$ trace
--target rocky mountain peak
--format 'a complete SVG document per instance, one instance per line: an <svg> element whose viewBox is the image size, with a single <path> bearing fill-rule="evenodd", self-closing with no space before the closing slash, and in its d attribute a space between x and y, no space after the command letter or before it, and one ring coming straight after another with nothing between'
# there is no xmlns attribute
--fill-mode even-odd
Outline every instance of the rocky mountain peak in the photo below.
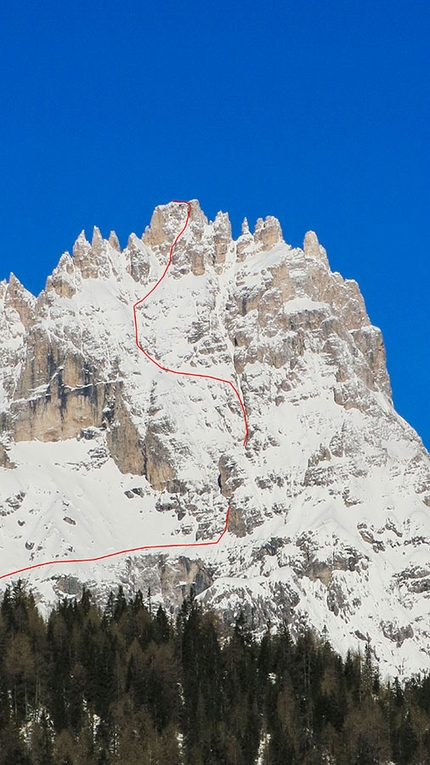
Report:
<svg viewBox="0 0 430 765"><path fill-rule="evenodd" d="M115 231L111 231L110 234L109 239L109 243L113 249L120 253L121 250L119 240L117 235Z"/></svg>
<svg viewBox="0 0 430 765"><path fill-rule="evenodd" d="M4 290L4 306L5 310L10 309L16 311L23 326L27 329L33 316L35 301L34 296L26 289L15 275L11 272L9 281Z"/></svg>
<svg viewBox="0 0 430 765"><path fill-rule="evenodd" d="M163 252L167 249L167 251L184 224L186 207L185 205L181 205L174 202L171 202L165 205L160 205L156 207L151 218L150 225L146 228L141 240L148 246L153 248L157 247L162 248ZM203 224L203 214L198 203L194 201L191 216L194 228L198 230Z"/></svg>
<svg viewBox="0 0 430 765"><path fill-rule="evenodd" d="M241 233L245 235L250 233L249 224L247 218L245 217L242 223L241 228Z"/></svg>
<svg viewBox="0 0 430 765"><path fill-rule="evenodd" d="M52 274L48 277L46 282L45 291L39 295L37 303L39 309L43 309L49 301L49 293L54 291L57 295L70 298L75 294L77 287L77 280L75 266L75 261L71 257L69 253L65 252L61 257L57 266L54 270Z"/></svg>
<svg viewBox="0 0 430 765"><path fill-rule="evenodd" d="M306 256L315 258L321 261L329 268L329 264L325 248L321 246L318 240L316 233L312 231L308 231L305 235L303 245L303 250Z"/></svg>
<svg viewBox="0 0 430 765"><path fill-rule="evenodd" d="M90 248L90 244L86 238L85 232L83 229L77 238L73 247L73 253L74 261L76 265L79 263L81 257L87 253Z"/></svg>
<svg viewBox="0 0 430 765"><path fill-rule="evenodd" d="M105 242L103 238L99 228L95 225L93 228L93 233L92 237L91 248L95 255L100 256L105 249Z"/></svg>
<svg viewBox="0 0 430 765"><path fill-rule="evenodd" d="M232 228L228 213L221 212L218 212L212 225L214 246L215 250L215 266L221 266L225 263L227 252L232 243Z"/></svg>
<svg viewBox="0 0 430 765"><path fill-rule="evenodd" d="M269 250L276 245L283 242L282 230L279 222L274 216L267 216L265 220L259 218L256 223L254 231L254 241L258 244L260 244L262 249L265 251Z"/></svg>
<svg viewBox="0 0 430 765"><path fill-rule="evenodd" d="M382 667L418 669L430 654L427 599L430 575L425 561L430 540L430 459L418 436L394 411L381 331L371 324L357 283L333 272L314 231L306 234L302 250L286 244L277 218L258 219L253 235L245 220L238 240L233 240L228 215L220 212L211 223L194 200L189 226L174 251L172 265L164 281L138 309L139 338L152 357L166 368L207 374L213 379L174 377L154 366L135 346L132 306L157 282L166 265L170 246L185 223L186 206L173 203L157 207L142 239L132 233L123 252L114 233L105 241L96 227L90 244L82 231L73 248L73 258L65 252L36 302L15 277L0 284L0 522L4 543L2 566L8 570L55 557L83 558L144 544L208 541L218 538L230 506L230 529L218 547L185 548L177 555L156 551L72 566L61 575L54 567L32 572L32 581L47 603L62 590L66 576L79 588L85 581L101 591L120 579L130 591L148 589L174 611L193 581L200 598L221 609L224 619L232 621L241 607L257 629L287 619L295 635L307 625L326 633L339 651L366 637ZM242 395L249 421L249 440L243 448L243 418L231 388L213 378L232 381Z"/></svg>

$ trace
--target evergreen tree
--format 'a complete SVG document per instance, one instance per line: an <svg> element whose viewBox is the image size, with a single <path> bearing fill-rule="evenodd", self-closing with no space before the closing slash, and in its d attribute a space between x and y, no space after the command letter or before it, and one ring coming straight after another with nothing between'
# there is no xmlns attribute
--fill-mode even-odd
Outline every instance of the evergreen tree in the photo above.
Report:
<svg viewBox="0 0 430 765"><path fill-rule="evenodd" d="M26 720L31 708L31 702L34 701L35 679L35 663L30 640L27 635L18 632L14 634L10 634L6 643L5 650L4 661L3 665L7 683L12 690L12 708L15 719L20 723Z"/></svg>
<svg viewBox="0 0 430 765"><path fill-rule="evenodd" d="M69 731L63 728L55 737L53 747L53 756L55 765L75 765L75 743L73 738Z"/></svg>
<svg viewBox="0 0 430 765"><path fill-rule="evenodd" d="M28 752L16 722L11 719L0 731L0 765L32 765L30 756Z"/></svg>
<svg viewBox="0 0 430 765"><path fill-rule="evenodd" d="M157 611L155 619L154 628L154 640L158 643L167 643L171 635L171 631L169 622L165 612L161 605L160 605Z"/></svg>
<svg viewBox="0 0 430 765"><path fill-rule="evenodd" d="M31 756L33 765L53 765L53 733L44 709L43 709L38 722L33 723L31 734Z"/></svg>
<svg viewBox="0 0 430 765"><path fill-rule="evenodd" d="M413 758L418 748L419 741L412 722L410 710L409 709L401 722L398 734L398 765L408 765L408 763L413 762Z"/></svg>

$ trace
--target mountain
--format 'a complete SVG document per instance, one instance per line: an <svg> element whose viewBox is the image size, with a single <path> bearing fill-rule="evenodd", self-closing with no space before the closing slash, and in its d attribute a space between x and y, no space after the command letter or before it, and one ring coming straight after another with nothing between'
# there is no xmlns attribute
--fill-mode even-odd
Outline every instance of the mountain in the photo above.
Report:
<svg viewBox="0 0 430 765"><path fill-rule="evenodd" d="M46 561L95 557L145 545L179 544L184 547L127 553L98 561L45 566L22 574L34 589L43 611L59 596L77 595L85 583L102 597L120 582L130 594L139 588L174 611L192 585L201 600L217 608L227 624L242 610L256 632L286 620L295 635L308 625L327 637L338 652L370 646L383 674L409 674L429 667L430 517L430 458L417 433L394 411L381 331L370 323L357 283L331 271L326 254L313 231L306 234L302 250L285 244L279 222L271 216L257 221L253 234L244 220L241 237L233 241L228 214L220 213L210 223L194 199L189 224L174 249L172 264L163 281L137 309L140 344L164 367L230 380L244 401L250 434L244 446L244 420L238 399L230 385L211 379L175 376L159 369L136 347L132 308L160 278L168 261L171 244L185 223L186 206L175 203L157 207L141 239L132 233L123 252L113 231L106 241L96 227L90 244L82 231L70 255L65 252L37 299L13 276L0 284L0 428L0 557L3 588L18 577L3 575ZM185 546L219 539L230 507L228 530L216 545Z"/></svg>

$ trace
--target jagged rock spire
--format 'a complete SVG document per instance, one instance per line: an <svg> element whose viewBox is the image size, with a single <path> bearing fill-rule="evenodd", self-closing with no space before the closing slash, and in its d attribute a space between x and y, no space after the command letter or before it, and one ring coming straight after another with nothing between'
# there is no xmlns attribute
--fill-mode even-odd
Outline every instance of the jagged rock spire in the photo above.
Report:
<svg viewBox="0 0 430 765"><path fill-rule="evenodd" d="M241 226L241 230L242 234L249 234L250 232L248 220L245 216Z"/></svg>

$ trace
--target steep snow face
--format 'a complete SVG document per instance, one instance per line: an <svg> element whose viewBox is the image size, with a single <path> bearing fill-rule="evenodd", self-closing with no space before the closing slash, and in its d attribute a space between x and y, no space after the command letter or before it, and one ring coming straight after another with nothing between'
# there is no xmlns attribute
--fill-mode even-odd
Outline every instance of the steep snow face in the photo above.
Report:
<svg viewBox="0 0 430 765"><path fill-rule="evenodd" d="M416 433L393 410L381 332L370 324L357 284L331 272L325 252L312 231L307 233L301 250L286 245L277 219L258 220L253 235L245 221L241 237L233 242L228 216L222 212L210 223L194 200L189 226L173 252L173 263L165 279L138 310L140 344L166 368L210 375L232 381L243 397L249 421L249 439L243 447L244 423L239 403L229 385L212 380L173 376L157 368L136 348L132 306L156 283L165 268L170 246L185 221L185 207L174 203L158 207L142 239L132 234L122 253L114 233L106 241L95 228L91 244L80 234L71 257L66 252L36 300L14 277L0 285L0 474L1 574L48 560L88 558L145 545L184 544L182 548L145 551L94 562L51 565L25 574L45 608L60 594L78 594L85 582L101 595L120 582L131 592L140 588L174 610L192 583L202 600L218 608L227 623L243 608L256 630L287 620L294 633L309 625L325 635L341 653L369 641L383 673L407 674L428 667L430 644L428 593L430 589L430 459ZM218 545L190 549L186 544L218 538L230 505L229 530Z"/></svg>

